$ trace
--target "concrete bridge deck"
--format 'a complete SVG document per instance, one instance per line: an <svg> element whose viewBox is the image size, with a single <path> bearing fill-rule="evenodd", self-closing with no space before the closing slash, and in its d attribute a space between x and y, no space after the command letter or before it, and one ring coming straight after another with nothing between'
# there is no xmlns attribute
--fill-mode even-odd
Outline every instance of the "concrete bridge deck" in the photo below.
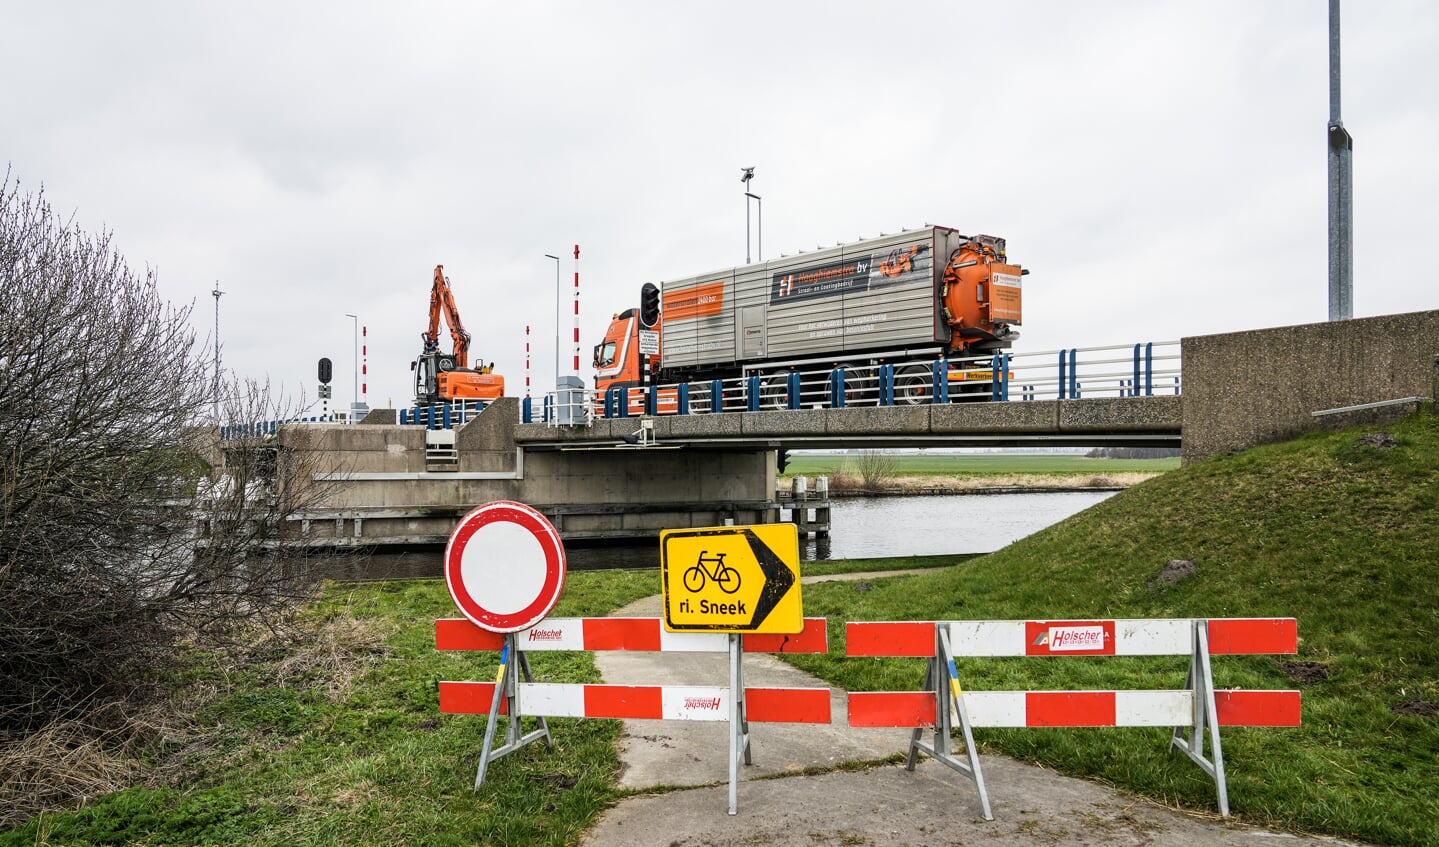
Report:
<svg viewBox="0 0 1439 847"><path fill-rule="evenodd" d="M1154 396L997 403L975 403L662 416L651 419L656 446L726 449L827 449L947 446L955 447L1096 446L1136 446L1179 447L1182 421L1181 396ZM640 428L640 418L597 419L589 427L558 427L545 424L520 424L515 429L515 442L526 449L570 449L590 447L619 447Z"/></svg>

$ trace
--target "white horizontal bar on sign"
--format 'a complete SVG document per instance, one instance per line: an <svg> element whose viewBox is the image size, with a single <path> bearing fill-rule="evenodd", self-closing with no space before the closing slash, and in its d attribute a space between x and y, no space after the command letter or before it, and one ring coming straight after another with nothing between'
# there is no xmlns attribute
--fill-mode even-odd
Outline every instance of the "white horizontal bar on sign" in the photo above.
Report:
<svg viewBox="0 0 1439 847"><path fill-rule="evenodd" d="M730 709L730 689L726 687L682 686L664 686L662 690L662 719L671 720L712 721L728 721Z"/></svg>
<svg viewBox="0 0 1439 847"><path fill-rule="evenodd" d="M1024 621L956 621L950 623L950 648L955 657L977 656L994 657L1026 655L1026 629Z"/></svg>
<svg viewBox="0 0 1439 847"><path fill-rule="evenodd" d="M729 648L727 633L691 632L670 632L660 626L660 650L666 652L727 652Z"/></svg>
<svg viewBox="0 0 1439 847"><path fill-rule="evenodd" d="M579 718L585 716L585 707L584 684L518 683L516 692L519 714L526 715Z"/></svg>
<svg viewBox="0 0 1439 847"><path fill-rule="evenodd" d="M1131 619L1115 621L1115 654L1132 656L1151 655L1189 655L1193 649L1193 634L1194 622L1189 619Z"/></svg>
<svg viewBox="0 0 1439 847"><path fill-rule="evenodd" d="M1115 693L1115 726L1124 727L1150 726L1173 727L1191 724L1194 718L1193 703L1194 692L1187 690L1162 690L1158 691L1122 690Z"/></svg>

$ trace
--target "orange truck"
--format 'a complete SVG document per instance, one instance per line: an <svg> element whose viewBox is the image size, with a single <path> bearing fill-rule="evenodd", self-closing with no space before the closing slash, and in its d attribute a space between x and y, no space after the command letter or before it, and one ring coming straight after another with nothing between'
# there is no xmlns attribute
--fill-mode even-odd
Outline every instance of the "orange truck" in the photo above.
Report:
<svg viewBox="0 0 1439 847"><path fill-rule="evenodd" d="M443 272L443 265L436 265L432 281L428 328L422 335L422 353L410 364L415 378L415 402L417 406L435 405L457 401L489 401L504 396L504 377L493 373L493 365L480 362L476 368L468 367L471 336L464 328L447 278ZM439 326L442 315L449 329L453 353L442 353L439 348Z"/></svg>
<svg viewBox="0 0 1439 847"><path fill-rule="evenodd" d="M1007 261L1004 239L985 235L968 236L946 227L927 227L649 286L641 294L641 306L615 315L594 351L595 387L601 399L610 388L689 383L702 395L712 382L759 375L767 398L780 398L791 374L842 369L852 402L865 402L865 391L874 392L880 365L893 366L895 403L927 403L933 391L933 362L946 359L950 386L959 393L988 392L991 356L1012 346L1022 319L1022 277L1029 272ZM674 387L657 392L658 413L674 412L677 405ZM805 404L822 401L822 386L807 380ZM643 402L638 391L632 391L631 410Z"/></svg>

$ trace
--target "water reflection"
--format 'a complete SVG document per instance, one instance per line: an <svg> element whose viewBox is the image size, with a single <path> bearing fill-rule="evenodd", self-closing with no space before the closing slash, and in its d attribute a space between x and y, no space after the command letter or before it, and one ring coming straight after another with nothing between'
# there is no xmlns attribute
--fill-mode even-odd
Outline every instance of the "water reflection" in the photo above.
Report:
<svg viewBox="0 0 1439 847"><path fill-rule="evenodd" d="M836 499L832 506L830 537L800 539L800 557L806 561L878 557L991 552L1112 497L1113 491L1091 492L1050 492L983 495L929 495L898 497ZM325 562L324 575L343 581L421 578L442 578L443 544L406 549L339 556ZM567 567L571 570L659 567L658 542L641 543L566 545Z"/></svg>

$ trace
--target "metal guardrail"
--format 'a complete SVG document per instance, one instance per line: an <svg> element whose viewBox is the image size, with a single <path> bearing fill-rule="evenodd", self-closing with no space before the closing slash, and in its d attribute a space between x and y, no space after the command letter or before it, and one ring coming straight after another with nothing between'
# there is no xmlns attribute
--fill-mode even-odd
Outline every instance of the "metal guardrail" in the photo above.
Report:
<svg viewBox="0 0 1439 847"><path fill-rule="evenodd" d="M948 361L941 359L922 364L847 366L829 369L799 369L752 374L737 378L608 390L602 396L587 390L585 424L593 417L604 418L870 406L923 405L962 402L993 402L1079 399L1085 397L1129 397L1179 394L1182 388L1179 341L996 355L989 360L969 361L963 369L951 370ZM554 394L545 396L541 420L554 424ZM522 420L534 423L528 405Z"/></svg>

